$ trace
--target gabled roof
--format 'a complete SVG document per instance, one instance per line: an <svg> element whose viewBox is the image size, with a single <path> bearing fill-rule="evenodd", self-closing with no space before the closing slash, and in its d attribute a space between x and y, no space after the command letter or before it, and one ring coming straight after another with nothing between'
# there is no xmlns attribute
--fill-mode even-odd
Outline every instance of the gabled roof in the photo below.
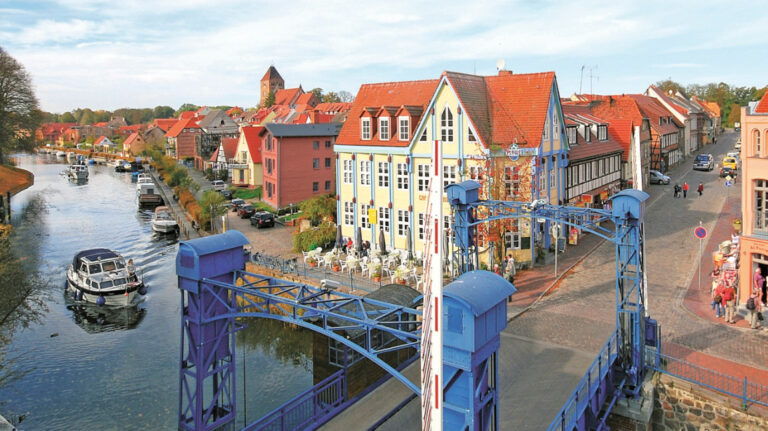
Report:
<svg viewBox="0 0 768 431"><path fill-rule="evenodd" d="M623 96L603 96L599 99L596 97L590 106L593 114L608 121L608 133L623 147L624 151L622 157L624 161L628 160L632 135L633 131L633 126L641 126L644 117L639 109L635 100L630 97L621 95Z"/></svg>
<svg viewBox="0 0 768 431"><path fill-rule="evenodd" d="M166 133L166 137L176 137L186 128L200 128L195 118L188 118L180 120Z"/></svg>
<svg viewBox="0 0 768 431"><path fill-rule="evenodd" d="M271 65L265 73L263 77L262 76L261 81L268 80L275 78L283 79L278 72L275 67Z"/></svg>
<svg viewBox="0 0 768 431"><path fill-rule="evenodd" d="M232 128L236 127L234 120L230 117L222 110L214 109L209 112L205 117L199 120L199 127L203 129L207 129L224 128L228 127ZM219 124L223 122L225 124Z"/></svg>
<svg viewBox="0 0 768 431"><path fill-rule="evenodd" d="M274 103L276 105L289 105L294 104L296 100L300 95L304 93L302 88L301 87L289 89L281 89L276 91L274 95L275 100Z"/></svg>
<svg viewBox="0 0 768 431"><path fill-rule="evenodd" d="M347 112L352 108L352 103L339 102L337 103L320 103L315 106L315 109L328 114L334 114L340 112Z"/></svg>
<svg viewBox="0 0 768 431"><path fill-rule="evenodd" d="M756 113L768 113L768 91L766 91L762 98L755 108L754 111Z"/></svg>
<svg viewBox="0 0 768 431"><path fill-rule="evenodd" d="M363 84L360 88L356 97L349 111L350 120L345 122L337 138L337 143L341 145L373 145L399 147L409 146L409 142L399 141L400 140L383 141L378 140L378 134L372 132L371 140L362 140L360 132L360 122L359 118L367 108L376 109L384 105L397 106L407 105L412 106L420 106L425 110L435 92L439 79L430 80L393 82L370 84ZM319 104L317 109L321 109Z"/></svg>
<svg viewBox="0 0 768 431"><path fill-rule="evenodd" d="M297 98L296 103L298 105L309 105L314 102L316 104L320 103L317 97L314 93L310 92L302 94Z"/></svg>
<svg viewBox="0 0 768 431"><path fill-rule="evenodd" d="M246 126L241 128L241 136L245 139L247 147L253 163L262 163L261 152L261 141L260 134L264 127L262 126Z"/></svg>
<svg viewBox="0 0 768 431"><path fill-rule="evenodd" d="M100 136L94 141L93 146L106 145L114 145L114 143L108 139L108 138L103 135Z"/></svg>
<svg viewBox="0 0 768 431"><path fill-rule="evenodd" d="M587 127L584 131L591 135L589 144L580 133L576 133L576 144L569 144L568 157L571 162L591 158L602 155L624 151L622 145L615 140L608 129L607 140L603 141L599 140L597 135L591 132L591 128ZM563 103L562 108L563 114L567 125L584 125L588 126L592 124L603 125L609 124L605 119L594 116L588 106L581 104L577 104Z"/></svg>
<svg viewBox="0 0 768 431"><path fill-rule="evenodd" d="M218 157L219 149L223 148L224 152L225 160L229 160L235 157L236 152L238 144L238 138L221 138L219 148L218 146L212 155L210 161L215 162Z"/></svg>
<svg viewBox="0 0 768 431"><path fill-rule="evenodd" d="M127 147L131 145L138 139L139 139L139 135L137 132L133 132L127 137L123 143L123 147Z"/></svg>
<svg viewBox="0 0 768 431"><path fill-rule="evenodd" d="M658 133L662 135L677 133L681 127L683 127L661 103L655 98L649 96L633 94L628 96L635 100L641 112L649 119L651 128ZM667 119L672 118L673 123L667 123ZM663 119L662 124L658 124L661 117Z"/></svg>
<svg viewBox="0 0 768 431"><path fill-rule="evenodd" d="M175 123L179 121L178 119L174 118L170 118L168 119L156 119L153 121L153 125L157 126L165 132L167 132Z"/></svg>

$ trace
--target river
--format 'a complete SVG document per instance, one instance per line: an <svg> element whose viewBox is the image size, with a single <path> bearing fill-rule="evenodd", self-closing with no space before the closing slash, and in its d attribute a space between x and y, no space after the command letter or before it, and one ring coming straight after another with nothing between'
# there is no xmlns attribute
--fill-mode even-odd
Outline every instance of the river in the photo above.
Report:
<svg viewBox="0 0 768 431"><path fill-rule="evenodd" d="M59 173L66 167L62 160L49 155L18 155L18 166L35 173L35 185L13 197L12 205L16 253L28 258L49 281L48 309L38 323L17 332L5 351L6 355L22 357L12 366L18 372L28 372L9 385L0 388L0 414L10 417L28 414L19 427L31 430L143 430L176 429L179 399L180 298L175 275L176 238L154 236L150 225L151 213L136 211L135 186L128 174L116 173L108 166L90 166L90 181L82 185L73 184ZM259 320L249 322L249 326L238 339L238 428L243 425L245 412L250 423L312 385L311 335L304 331L285 328L279 323ZM111 311L92 305L77 304L64 293L67 267L78 250L104 246L119 252L127 259L132 257L150 289L144 300L138 307Z"/></svg>

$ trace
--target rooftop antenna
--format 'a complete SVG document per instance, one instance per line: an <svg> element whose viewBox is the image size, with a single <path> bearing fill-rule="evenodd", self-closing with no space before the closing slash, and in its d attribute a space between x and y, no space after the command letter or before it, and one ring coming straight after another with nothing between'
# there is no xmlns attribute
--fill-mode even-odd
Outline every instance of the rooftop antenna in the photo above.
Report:
<svg viewBox="0 0 768 431"><path fill-rule="evenodd" d="M582 94L582 90L583 74L585 68L585 64L581 66L580 77L580 81L579 92L580 96Z"/></svg>
<svg viewBox="0 0 768 431"><path fill-rule="evenodd" d="M499 59L496 64L497 70L497 71L501 71L506 70L505 67L505 60L503 59Z"/></svg>
<svg viewBox="0 0 768 431"><path fill-rule="evenodd" d="M593 70L598 68L598 66L596 65L594 66L589 68L590 76L590 94L594 94L593 91L593 78L597 80L599 80L599 76L595 75L593 77Z"/></svg>

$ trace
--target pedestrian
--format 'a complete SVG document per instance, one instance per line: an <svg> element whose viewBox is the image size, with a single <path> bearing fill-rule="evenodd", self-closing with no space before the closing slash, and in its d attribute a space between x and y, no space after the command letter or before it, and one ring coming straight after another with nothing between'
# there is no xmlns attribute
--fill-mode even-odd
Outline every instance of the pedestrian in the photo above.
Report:
<svg viewBox="0 0 768 431"><path fill-rule="evenodd" d="M674 189L674 198L679 198L681 189L679 185L679 184L676 183L674 186L673 191Z"/></svg>
<svg viewBox="0 0 768 431"><path fill-rule="evenodd" d="M760 299L760 295L761 293L758 287L753 285L748 299L746 304L746 308L748 312L748 320L750 324L750 329L758 329L760 326L758 322L758 313L760 313L762 306Z"/></svg>
<svg viewBox="0 0 768 431"><path fill-rule="evenodd" d="M716 318L720 318L720 317L725 315L725 311L722 305L722 295L723 287L719 279L720 270L714 270L712 273L712 285L711 290L712 304L712 308L716 313Z"/></svg>
<svg viewBox="0 0 768 431"><path fill-rule="evenodd" d="M130 280L135 281L136 279L136 269L132 258L130 259L129 259L127 264L126 267L128 274L129 281Z"/></svg>
<svg viewBox="0 0 768 431"><path fill-rule="evenodd" d="M510 253L507 258L507 264L505 273L505 277L509 283L513 284L514 282L514 277L516 274L515 262L514 259Z"/></svg>
<svg viewBox="0 0 768 431"><path fill-rule="evenodd" d="M765 279L762 274L759 266L755 271L753 279L752 287L757 290L760 294L762 304L766 306L766 292Z"/></svg>
<svg viewBox="0 0 768 431"><path fill-rule="evenodd" d="M734 317L735 309L735 291L732 285L727 285L724 290L722 296L723 302L726 308L726 313L725 318L726 322L731 324L735 323Z"/></svg>
<svg viewBox="0 0 768 431"><path fill-rule="evenodd" d="M685 182L682 187L683 197L684 199L687 198L687 191L689 190L689 186L687 182Z"/></svg>
<svg viewBox="0 0 768 431"><path fill-rule="evenodd" d="M494 268L493 272L498 275L501 276L501 271L499 265L500 264L494 264Z"/></svg>
<svg viewBox="0 0 768 431"><path fill-rule="evenodd" d="M699 197L702 196L704 187L703 184L704 183L699 183L697 190L698 192Z"/></svg>

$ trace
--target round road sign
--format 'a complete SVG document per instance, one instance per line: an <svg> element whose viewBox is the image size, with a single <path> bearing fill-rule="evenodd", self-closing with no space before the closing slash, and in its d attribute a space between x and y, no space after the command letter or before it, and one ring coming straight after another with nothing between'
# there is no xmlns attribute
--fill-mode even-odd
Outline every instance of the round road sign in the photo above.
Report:
<svg viewBox="0 0 768 431"><path fill-rule="evenodd" d="M706 237L707 233L706 229L703 227L700 226L696 228L694 232L696 237L700 239L704 239Z"/></svg>
<svg viewBox="0 0 768 431"><path fill-rule="evenodd" d="M729 180L725 182L725 186L727 187L731 187L733 184L733 182Z"/></svg>

